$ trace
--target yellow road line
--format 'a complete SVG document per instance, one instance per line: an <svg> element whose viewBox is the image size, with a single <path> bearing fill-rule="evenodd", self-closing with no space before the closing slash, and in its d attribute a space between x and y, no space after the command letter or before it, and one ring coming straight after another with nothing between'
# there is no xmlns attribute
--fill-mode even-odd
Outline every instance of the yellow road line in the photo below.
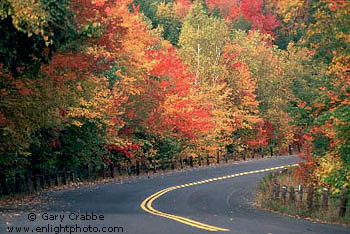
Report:
<svg viewBox="0 0 350 234"><path fill-rule="evenodd" d="M225 179L249 174L254 174L263 172L276 170L289 167L297 166L299 164L295 164L291 165L277 167L264 169L240 173L209 179L196 182L193 182L186 184L175 186L170 187L153 194L145 199L139 206L146 212L154 215L159 216L173 220L193 227L209 231L229 231L229 229L223 228L218 227L206 224L187 218L166 213L159 211L152 207L152 203L158 198L168 192L174 190L197 185Z"/></svg>

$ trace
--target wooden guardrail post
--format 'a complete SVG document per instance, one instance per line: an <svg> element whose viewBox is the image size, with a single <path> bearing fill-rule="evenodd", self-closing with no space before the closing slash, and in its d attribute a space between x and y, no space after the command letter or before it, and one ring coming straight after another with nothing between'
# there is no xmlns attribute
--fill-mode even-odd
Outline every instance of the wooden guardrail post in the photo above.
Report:
<svg viewBox="0 0 350 234"><path fill-rule="evenodd" d="M132 174L132 165L130 161L128 161L127 164L127 173L130 177Z"/></svg>
<svg viewBox="0 0 350 234"><path fill-rule="evenodd" d="M286 196L288 189L288 187L284 185L282 187L281 197L283 202L285 203L286 201Z"/></svg>
<svg viewBox="0 0 350 234"><path fill-rule="evenodd" d="M58 170L59 169L55 168L54 177L54 182L55 186L58 186L59 185L58 176L59 178Z"/></svg>
<svg viewBox="0 0 350 234"><path fill-rule="evenodd" d="M92 175L94 180L98 179L97 178L97 167L95 163L94 163L92 167Z"/></svg>
<svg viewBox="0 0 350 234"><path fill-rule="evenodd" d="M183 161L181 157L180 160L180 168L183 169Z"/></svg>
<svg viewBox="0 0 350 234"><path fill-rule="evenodd" d="M105 167L103 163L101 166L101 170L102 178L105 179Z"/></svg>
<svg viewBox="0 0 350 234"><path fill-rule="evenodd" d="M15 175L15 193L20 193L21 191L21 180L20 173L17 172Z"/></svg>
<svg viewBox="0 0 350 234"><path fill-rule="evenodd" d="M6 181L6 177L5 175L1 175L0 180L1 188L2 192L4 195L8 195L8 190Z"/></svg>
<svg viewBox="0 0 350 234"><path fill-rule="evenodd" d="M311 187L308 187L307 192L307 207L309 211L311 211L313 206L313 204L314 190L313 186L309 186Z"/></svg>
<svg viewBox="0 0 350 234"><path fill-rule="evenodd" d="M323 188L322 191L322 207L326 212L328 209L329 195L328 188Z"/></svg>
<svg viewBox="0 0 350 234"><path fill-rule="evenodd" d="M133 175L136 175L136 163L135 166L132 162L131 166L131 170Z"/></svg>
<svg viewBox="0 0 350 234"><path fill-rule="evenodd" d="M299 185L298 188L298 196L299 198L298 199L300 202L303 201L303 185Z"/></svg>
<svg viewBox="0 0 350 234"><path fill-rule="evenodd" d="M217 164L220 164L220 154L218 150L217 152L217 156L216 160Z"/></svg>
<svg viewBox="0 0 350 234"><path fill-rule="evenodd" d="M152 165L154 174L155 173L157 172L155 160L153 158L152 161Z"/></svg>
<svg viewBox="0 0 350 234"><path fill-rule="evenodd" d="M75 180L75 175L73 169L71 169L70 174L70 179L73 184Z"/></svg>
<svg viewBox="0 0 350 234"><path fill-rule="evenodd" d="M288 145L289 156L290 155L292 155L293 154L291 145Z"/></svg>
<svg viewBox="0 0 350 234"><path fill-rule="evenodd" d="M114 165L112 161L109 166L110 168L110 177L113 178L115 177L114 170Z"/></svg>
<svg viewBox="0 0 350 234"><path fill-rule="evenodd" d="M201 157L202 156L198 155L198 164L200 168L201 166Z"/></svg>
<svg viewBox="0 0 350 234"><path fill-rule="evenodd" d="M136 175L139 176L140 174L140 163L137 159L136 164Z"/></svg>
<svg viewBox="0 0 350 234"><path fill-rule="evenodd" d="M174 170L175 168L174 160L172 159L170 160L171 170Z"/></svg>
<svg viewBox="0 0 350 234"><path fill-rule="evenodd" d="M117 165L117 169L120 176L122 176L122 168L120 163L118 160Z"/></svg>
<svg viewBox="0 0 350 234"><path fill-rule="evenodd" d="M42 189L46 188L45 187L45 176L43 172L41 172L42 174L40 176L40 184Z"/></svg>
<svg viewBox="0 0 350 234"><path fill-rule="evenodd" d="M46 170L46 182L48 187L51 187L51 175L49 170Z"/></svg>
<svg viewBox="0 0 350 234"><path fill-rule="evenodd" d="M32 176L33 184L34 191L38 191L37 176L35 175Z"/></svg>
<svg viewBox="0 0 350 234"><path fill-rule="evenodd" d="M293 186L290 187L289 195L289 199L290 203L294 204L295 202L295 190Z"/></svg>
<svg viewBox="0 0 350 234"><path fill-rule="evenodd" d="M270 200L275 200L275 195L276 185L275 182L271 188L270 186Z"/></svg>
<svg viewBox="0 0 350 234"><path fill-rule="evenodd" d="M238 152L234 152L233 155L234 153L233 158L234 156L234 161L240 161L241 160L240 155L240 153Z"/></svg>
<svg viewBox="0 0 350 234"><path fill-rule="evenodd" d="M339 217L344 217L346 212L346 208L348 201L347 193L347 189L345 188L343 188L341 194L340 202Z"/></svg>
<svg viewBox="0 0 350 234"><path fill-rule="evenodd" d="M164 156L161 161L162 165L162 170L165 171L166 169L165 160Z"/></svg>
<svg viewBox="0 0 350 234"><path fill-rule="evenodd" d="M149 167L148 162L146 159L143 164L144 171L147 175L149 171Z"/></svg>
<svg viewBox="0 0 350 234"><path fill-rule="evenodd" d="M67 183L67 179L66 168L63 168L62 173L62 182L65 186Z"/></svg>
<svg viewBox="0 0 350 234"><path fill-rule="evenodd" d="M194 168L193 167L193 158L194 157L190 156L190 167Z"/></svg>
<svg viewBox="0 0 350 234"><path fill-rule="evenodd" d="M25 190L25 191L29 193L30 191L30 175L27 171L24 175Z"/></svg>
<svg viewBox="0 0 350 234"><path fill-rule="evenodd" d="M90 177L90 169L88 164L86 164L85 169L85 173L86 179L89 179Z"/></svg>
<svg viewBox="0 0 350 234"><path fill-rule="evenodd" d="M279 199L280 187L280 185L276 183L274 183L274 188L273 192L274 194L274 198L275 200Z"/></svg>

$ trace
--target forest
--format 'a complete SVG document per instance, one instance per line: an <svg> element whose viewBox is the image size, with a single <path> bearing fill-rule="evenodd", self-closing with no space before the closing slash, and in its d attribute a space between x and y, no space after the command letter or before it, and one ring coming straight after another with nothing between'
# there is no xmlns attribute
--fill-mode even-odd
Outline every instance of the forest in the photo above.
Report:
<svg viewBox="0 0 350 234"><path fill-rule="evenodd" d="M3 0L0 4L0 178L30 171L36 173L57 168L77 168L88 164L107 165L120 159L137 160L183 159L192 156L255 152L284 154L291 148L300 150L299 156L304 160L296 176L310 184L328 186L335 194L350 185L350 2L345 0L113 0Z"/></svg>

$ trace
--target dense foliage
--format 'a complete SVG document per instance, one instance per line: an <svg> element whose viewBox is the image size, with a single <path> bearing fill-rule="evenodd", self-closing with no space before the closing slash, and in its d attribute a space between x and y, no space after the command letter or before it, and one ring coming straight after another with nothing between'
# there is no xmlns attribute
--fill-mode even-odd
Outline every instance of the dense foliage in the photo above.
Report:
<svg viewBox="0 0 350 234"><path fill-rule="evenodd" d="M0 174L10 175L17 171L39 171L65 167L74 168L88 164L107 164L119 158L140 159L185 158L191 156L244 151L278 149L283 153L290 145L303 146L306 162L298 174L308 182L327 185L337 190L350 184L350 28L350 2L342 0L322 0L318 1L298 0L166 0L58 0L3 0L0 6Z"/></svg>

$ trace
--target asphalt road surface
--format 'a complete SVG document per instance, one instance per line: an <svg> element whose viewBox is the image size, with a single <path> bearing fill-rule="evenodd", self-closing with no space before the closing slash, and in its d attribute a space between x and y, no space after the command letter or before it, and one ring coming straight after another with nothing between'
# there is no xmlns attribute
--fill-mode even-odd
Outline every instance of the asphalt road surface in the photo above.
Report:
<svg viewBox="0 0 350 234"><path fill-rule="evenodd" d="M175 172L165 175L145 176L132 179L93 186L87 186L73 190L52 192L48 194L52 201L44 208L37 208L34 212L28 211L14 210L18 215L0 223L0 233L13 233L118 233L137 234L190 234L221 233L250 234L350 234L350 228L339 225L322 224L281 215L267 211L259 210L252 205L255 187L267 171L263 172L259 170L294 164L298 159L294 157L279 157L250 161ZM190 184L197 181L201 183ZM207 181L212 178L216 179Z"/></svg>

